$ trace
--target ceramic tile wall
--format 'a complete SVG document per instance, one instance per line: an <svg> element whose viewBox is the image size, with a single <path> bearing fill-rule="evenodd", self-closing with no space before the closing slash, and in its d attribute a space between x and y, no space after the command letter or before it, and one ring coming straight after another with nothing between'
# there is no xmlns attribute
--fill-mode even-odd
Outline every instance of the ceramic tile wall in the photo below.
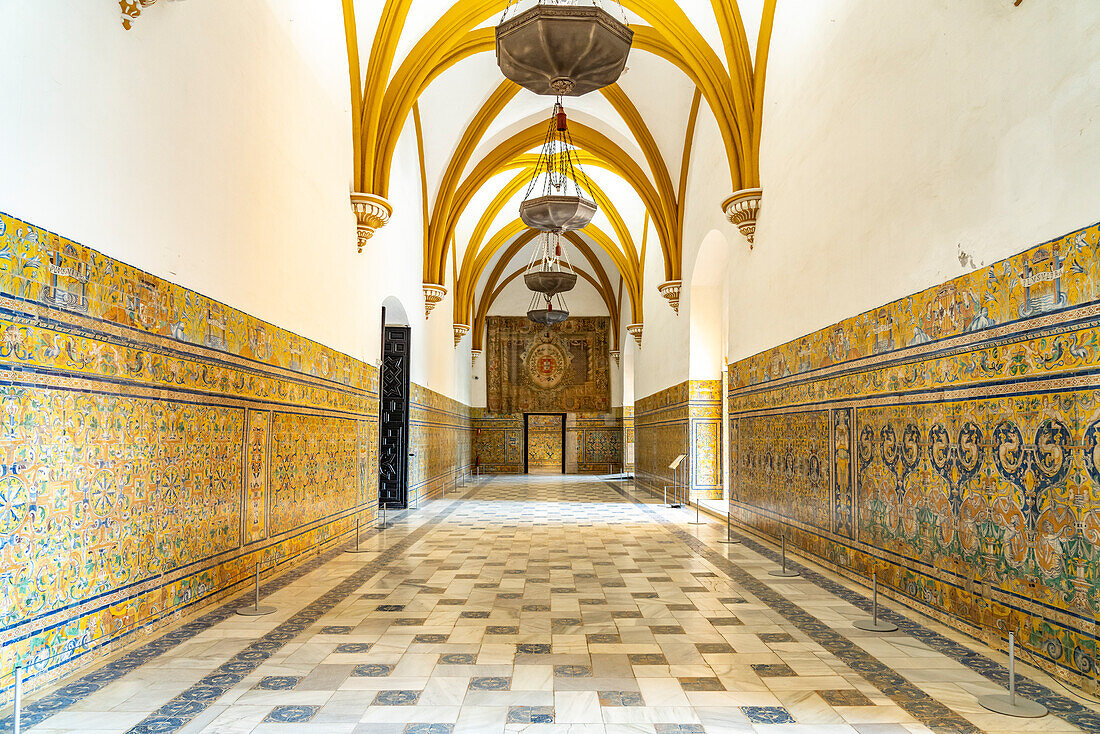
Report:
<svg viewBox="0 0 1100 734"><path fill-rule="evenodd" d="M621 413L622 427L623 461L623 471L632 473L635 469L635 461L634 446L636 438L635 433L635 417L634 406L625 406L620 409Z"/></svg>
<svg viewBox="0 0 1100 734"><path fill-rule="evenodd" d="M796 545L843 570L865 576L875 571L888 589L961 629L995 643L1013 630L1026 653L1079 685L1097 692L1096 616L1100 611L1100 285L1100 226L1093 225L1034 247L1018 255L730 366L731 513L758 532L774 534L785 528Z"/></svg>
<svg viewBox="0 0 1100 734"><path fill-rule="evenodd" d="M424 500L440 496L454 484L460 472L472 469L472 436L471 409L464 404L414 383L411 387L410 416L410 451L415 453L409 464L409 483L410 501L416 504Z"/></svg>
<svg viewBox="0 0 1100 734"><path fill-rule="evenodd" d="M566 413L566 472L594 473L617 471L622 462L622 421L613 414L587 413ZM524 414L490 414L481 409L475 409L472 414L474 460L480 463L481 472L500 473L522 473L524 469Z"/></svg>
<svg viewBox="0 0 1100 734"><path fill-rule="evenodd" d="M351 533L356 517L369 521L376 491L377 373L371 366L109 258L96 251L5 214L0 214L0 399L3 403L0 433L0 579L0 703L10 699L15 665L27 668L31 690L138 639L182 613L245 588L256 565L286 567Z"/></svg>
<svg viewBox="0 0 1100 734"><path fill-rule="evenodd" d="M722 380L689 381L636 401L634 417L636 445L635 454L635 472L638 483L659 492L667 485L676 486L678 479L667 466L680 454L688 455L687 475L693 498L722 499L721 454Z"/></svg>

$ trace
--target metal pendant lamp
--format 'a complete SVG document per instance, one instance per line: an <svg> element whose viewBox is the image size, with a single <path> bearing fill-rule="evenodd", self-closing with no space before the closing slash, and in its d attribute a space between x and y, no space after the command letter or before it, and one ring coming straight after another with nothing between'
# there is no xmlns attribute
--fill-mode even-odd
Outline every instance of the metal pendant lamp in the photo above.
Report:
<svg viewBox="0 0 1100 734"><path fill-rule="evenodd" d="M545 0L520 13L520 3L510 1L496 30L496 51L498 64L505 77L533 92L540 95L578 96L600 89L616 82L624 70L634 34L626 25L626 17L620 5L621 22L603 9L600 0Z"/></svg>
<svg viewBox="0 0 1100 734"><path fill-rule="evenodd" d="M591 189L591 185L578 160L577 151L569 133L567 116L559 100L555 105L543 146L540 152L532 179L519 208L520 218L528 227L542 231L559 233L583 228L591 221L597 209L595 202L585 196L584 188ZM541 192L536 190L541 180Z"/></svg>
<svg viewBox="0 0 1100 734"><path fill-rule="evenodd" d="M529 319L536 323L548 326L565 320L569 313L562 294L573 289L577 281L577 274L573 269L558 234L554 233L547 233L540 237L524 275L525 284L533 293L528 312Z"/></svg>
<svg viewBox="0 0 1100 734"><path fill-rule="evenodd" d="M549 326L563 322L568 318L569 314L560 295L556 296L558 303L556 308L553 299L538 293L534 293L527 314L531 321L545 326Z"/></svg>

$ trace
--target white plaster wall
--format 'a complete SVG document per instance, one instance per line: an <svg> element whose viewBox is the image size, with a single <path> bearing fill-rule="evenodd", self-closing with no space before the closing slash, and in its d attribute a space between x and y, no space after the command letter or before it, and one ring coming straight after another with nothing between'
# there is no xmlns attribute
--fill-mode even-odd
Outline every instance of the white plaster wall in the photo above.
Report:
<svg viewBox="0 0 1100 734"><path fill-rule="evenodd" d="M575 316L608 316L607 306L595 288L584 277L579 277L575 288L564 296L569 314ZM489 308L488 315L522 316L526 315L531 299L532 293L524 284L522 277L518 277L505 286L498 297ZM522 264L517 261L513 264L518 267Z"/></svg>
<svg viewBox="0 0 1100 734"><path fill-rule="evenodd" d="M339 4L321 4L307 13L291 0L196 0L152 5L128 32L121 27L117 3L56 0L10 0L0 4L0 86L8 103L0 106L0 209L71 238L114 257L373 364L379 358L379 318L382 299L393 294L406 306L414 327L413 381L461 400L468 396L468 358L454 354L449 317L423 321L421 202L418 165L410 122L397 151L391 196L396 209L391 224L378 232L363 255L356 255L354 218L349 203L353 161L344 34Z"/></svg>
<svg viewBox="0 0 1100 734"><path fill-rule="evenodd" d="M644 280L642 310L644 324L642 346L638 347L632 337L626 336L626 349L633 353L634 393L638 400L686 380L689 354L689 332L688 303L684 302L685 293L681 293L681 307L679 316L674 312L667 301L657 290L657 286L666 280L660 242L651 223L644 262Z"/></svg>
<svg viewBox="0 0 1100 734"><path fill-rule="evenodd" d="M753 253L739 245L731 250L731 362L995 261L1100 218L1100 43L1100 3L1090 0L1002 2L807 0L779 3L768 69L761 160L764 201Z"/></svg>
<svg viewBox="0 0 1100 734"><path fill-rule="evenodd" d="M721 212L721 202L729 194L730 176L719 129L713 114L704 102L697 119L686 192L681 195L687 203L683 239L680 315L676 315L656 287L666 280L659 238L651 227L646 252L643 307L645 322L643 349L636 353L634 367L634 392L638 400L691 379L717 379L721 368L715 366L725 348L722 339L725 308L720 305L724 297L716 294L713 289L726 287L727 249L741 244L729 236L731 232L740 237Z"/></svg>

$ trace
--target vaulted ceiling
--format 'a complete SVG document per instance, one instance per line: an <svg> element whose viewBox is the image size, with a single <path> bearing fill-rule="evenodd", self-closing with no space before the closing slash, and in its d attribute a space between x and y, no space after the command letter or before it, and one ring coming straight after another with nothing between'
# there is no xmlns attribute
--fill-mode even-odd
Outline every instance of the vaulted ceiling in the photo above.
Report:
<svg viewBox="0 0 1100 734"><path fill-rule="evenodd" d="M419 152L425 238L423 281L453 293L453 323L474 326L474 349L480 349L485 316L506 286L522 272L534 234L519 221L517 211L544 135L554 99L533 94L504 79L495 62L494 27L511 2L505 0L353 0L342 0L350 70L356 190L388 198L397 143L412 118ZM660 248L664 281L680 280L687 181L696 124L701 108L710 110L721 134L722 150L702 153L727 158L730 192L758 186L758 157L764 76L776 0L622 0L622 11L614 0L601 0L609 13L623 12L635 34L628 69L617 84L579 98L565 98L572 132L601 210L590 225L569 237L580 278L596 289L613 319L616 345L623 314L631 324L642 322L643 272L648 248ZM534 1L522 0L521 11Z"/></svg>

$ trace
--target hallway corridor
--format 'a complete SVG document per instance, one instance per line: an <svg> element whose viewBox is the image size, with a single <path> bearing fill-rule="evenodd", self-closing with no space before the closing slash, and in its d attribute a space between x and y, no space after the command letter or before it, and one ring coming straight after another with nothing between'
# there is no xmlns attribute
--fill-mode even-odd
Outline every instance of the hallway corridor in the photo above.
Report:
<svg viewBox="0 0 1100 734"><path fill-rule="evenodd" d="M580 476L487 478L411 512L391 516L390 528L363 533L364 553L331 552L264 584L263 602L279 612L254 619L233 614L248 594L199 616L32 701L27 714L35 734L148 732L389 734L399 732L489 734L508 731L632 734L771 732L843 733L1097 731L1100 715L1064 696L1058 685L1027 667L1021 690L1057 712L1037 720L1010 719L981 709L974 696L1000 690L1004 657L909 611L883 613L902 630L886 636L860 632L850 622L867 615L867 593L819 568L798 564L802 577L784 580L767 575L778 559L774 548L742 535L743 544L721 545L725 527L689 525L695 513L664 508L626 483Z"/></svg>

